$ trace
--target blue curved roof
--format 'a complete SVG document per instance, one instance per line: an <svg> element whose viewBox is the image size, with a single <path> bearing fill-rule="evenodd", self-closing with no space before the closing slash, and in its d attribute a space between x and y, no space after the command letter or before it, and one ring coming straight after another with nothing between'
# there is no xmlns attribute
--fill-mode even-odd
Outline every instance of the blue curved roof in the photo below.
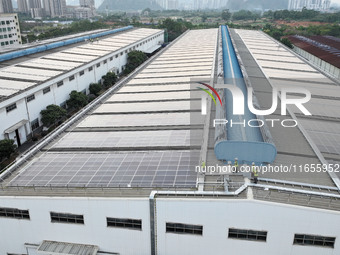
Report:
<svg viewBox="0 0 340 255"><path fill-rule="evenodd" d="M246 163L257 162L258 164L265 163L270 163L274 161L277 153L275 145L264 142L260 128L247 126L247 122L250 120L257 119L256 115L250 112L247 103L247 89L237 57L228 31L227 26L222 26L223 67L225 84L233 84L238 87L242 91L245 98L244 103L244 115L233 115L233 99L232 94L228 89L224 89L225 113L228 123L242 123L245 121L246 125L237 124L232 126L226 124L227 132L227 138L224 140L217 141L215 145L215 156L220 160L232 161L237 157L241 163Z"/></svg>
<svg viewBox="0 0 340 255"><path fill-rule="evenodd" d="M87 39L91 39L100 37L120 32L133 28L133 26L128 26L120 28L111 30L90 35L83 36L75 38L65 40L53 43L51 43L34 47L16 51L3 54L0 55L0 62L20 57L37 53L56 48L72 44L81 42Z"/></svg>

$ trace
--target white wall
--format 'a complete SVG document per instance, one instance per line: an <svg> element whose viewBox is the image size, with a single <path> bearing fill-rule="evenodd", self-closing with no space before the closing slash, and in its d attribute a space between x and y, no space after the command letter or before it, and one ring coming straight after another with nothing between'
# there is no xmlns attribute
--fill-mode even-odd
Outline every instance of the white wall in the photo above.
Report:
<svg viewBox="0 0 340 255"><path fill-rule="evenodd" d="M157 255L189 254L204 255L208 254L267 255L335 255L340 253L340 212L249 200L221 199L156 198ZM24 197L1 197L0 207L9 207L29 210L31 220L20 220L0 217L0 254L13 253L20 254L25 252L24 243L39 244L44 240L60 241L98 245L101 251L118 252L123 255L151 254L149 198L70 198ZM293 238L295 233L336 237L335 249L312 246L303 246L293 245ZM233 228L268 231L267 242L262 242L233 239L228 239L228 228ZM203 235L165 233L166 222L182 223L198 225L203 225ZM117 228L107 228L106 223L106 217L142 219L142 231ZM50 211L83 214L86 225L51 223L50 216Z"/></svg>
<svg viewBox="0 0 340 255"><path fill-rule="evenodd" d="M9 112L6 111L6 107L12 104L13 103L9 103L7 104L2 108L0 108L0 131L1 129L0 135L0 139L2 139L6 138L4 132L7 129L11 127L19 122L23 120L27 120L28 118L28 114L26 106L26 100L22 98L22 99L16 101L16 106L17 108ZM20 137L22 143L26 141L26 137L28 133L27 134L24 127L19 129ZM30 130L30 127L28 122L25 129ZM10 139L13 139L15 134L12 133Z"/></svg>
<svg viewBox="0 0 340 255"><path fill-rule="evenodd" d="M162 255L185 254L212 254L216 255L225 254L249 255L247 254L276 255L321 255L340 254L340 213L322 210L256 201L228 199L229 200L217 199L213 200L207 199L203 200L197 199L165 199L161 198L156 201L157 207L157 212L158 254ZM320 235L337 237L335 248L323 248L312 246L303 246L293 245L294 233ZM249 241L234 239L228 239L228 228L233 228L268 231L267 238L267 242ZM184 223L198 225L203 225L203 236L186 234L181 234L165 233L166 222Z"/></svg>
<svg viewBox="0 0 340 255"><path fill-rule="evenodd" d="M44 240L61 241L76 243L91 244L98 245L102 251L113 252L118 252L121 254L150 254L149 213L149 209L148 198L139 199L105 198L43 198L35 197L17 198L1 197L0 207L12 207L24 209L29 209L30 216L31 220L20 220L0 217L0 254L4 255L8 253L22 254L26 254L24 243L39 244ZM106 217L142 219L142 231L108 227L106 223ZM50 215L50 211L79 214L84 215L85 225L64 223L51 223Z"/></svg>

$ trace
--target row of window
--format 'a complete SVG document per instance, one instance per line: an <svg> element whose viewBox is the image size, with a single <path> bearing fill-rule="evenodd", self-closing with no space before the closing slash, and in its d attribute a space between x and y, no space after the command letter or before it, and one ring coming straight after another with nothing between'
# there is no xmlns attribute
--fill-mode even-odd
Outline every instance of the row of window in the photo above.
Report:
<svg viewBox="0 0 340 255"><path fill-rule="evenodd" d="M18 34L14 33L12 34L2 34L4 35L0 34L0 39L4 39L11 38L16 35Z"/></svg>
<svg viewBox="0 0 340 255"><path fill-rule="evenodd" d="M142 220L138 219L119 218L115 218L107 217L107 226L110 227L126 228L131 229L142 230ZM67 223L80 224L84 224L84 216L82 215L68 213L50 212L51 222L58 223ZM23 219L30 220L29 210L22 210L14 208L0 208L0 217L3 217L19 219Z"/></svg>
<svg viewBox="0 0 340 255"><path fill-rule="evenodd" d="M14 44L15 41L12 40L10 41L1 42L1 46L9 45Z"/></svg>
<svg viewBox="0 0 340 255"><path fill-rule="evenodd" d="M300 245L307 245L334 248L336 237L331 237L319 236L303 234L295 234L293 244ZM245 240L266 242L267 238L267 231L263 231L229 228L228 233L228 238ZM178 223L170 223L170 222L166 224L166 232L169 233L184 234L203 235L203 225L194 225ZM107 223L107 227L111 227L124 228L136 230L142 230L142 220L140 219L117 218L107 217L106 219ZM84 216L76 214L54 212L50 212L51 222L58 223L63 223L84 224ZM30 219L29 210L22 210L14 208L0 208L0 217L3 217L19 219Z"/></svg>
<svg viewBox="0 0 340 255"><path fill-rule="evenodd" d="M333 237L318 236L303 234L295 234L293 244L300 245L306 245L327 247L334 248L335 240L337 238ZM248 230L244 229L229 228L228 234L228 238L255 241L261 241L266 242L267 238L267 231ZM166 232L182 234L186 234L203 235L203 226L199 225L193 225L177 223L166 223Z"/></svg>
<svg viewBox="0 0 340 255"><path fill-rule="evenodd" d="M12 21L6 20L8 21L1 21L1 25L10 24L10 22L16 22L13 20L14 21L10 20Z"/></svg>

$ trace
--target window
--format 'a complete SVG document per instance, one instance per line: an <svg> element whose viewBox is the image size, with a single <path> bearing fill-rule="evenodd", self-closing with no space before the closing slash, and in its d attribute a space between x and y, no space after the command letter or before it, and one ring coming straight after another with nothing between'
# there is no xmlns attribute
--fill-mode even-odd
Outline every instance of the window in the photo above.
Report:
<svg viewBox="0 0 340 255"><path fill-rule="evenodd" d="M105 60L104 59L103 64L106 64L107 62L107 60Z"/></svg>
<svg viewBox="0 0 340 255"><path fill-rule="evenodd" d="M93 70L93 67L89 67L88 70L89 72Z"/></svg>
<svg viewBox="0 0 340 255"><path fill-rule="evenodd" d="M114 60L113 59L113 57L110 57L110 61Z"/></svg>
<svg viewBox="0 0 340 255"><path fill-rule="evenodd" d="M0 208L0 217L5 217L19 219L30 219L29 212L28 210L22 210L14 208Z"/></svg>
<svg viewBox="0 0 340 255"><path fill-rule="evenodd" d="M51 87L46 87L48 88L43 89L43 94L49 93L51 91L50 88Z"/></svg>
<svg viewBox="0 0 340 255"><path fill-rule="evenodd" d="M84 71L82 71L78 74L81 76L84 75Z"/></svg>
<svg viewBox="0 0 340 255"><path fill-rule="evenodd" d="M177 223L166 223L166 232L168 233L187 234L202 235L203 233L203 226L197 225L193 225Z"/></svg>
<svg viewBox="0 0 340 255"><path fill-rule="evenodd" d="M115 58L118 58L118 54L117 55L116 53Z"/></svg>
<svg viewBox="0 0 340 255"><path fill-rule="evenodd" d="M100 67L100 63L99 62L96 66L96 67Z"/></svg>
<svg viewBox="0 0 340 255"><path fill-rule="evenodd" d="M31 125L32 131L38 128L39 128L39 119L38 118L34 120L31 122Z"/></svg>
<svg viewBox="0 0 340 255"><path fill-rule="evenodd" d="M84 219L83 215L78 215L74 214L64 213L50 212L51 218L51 222L68 223L80 224L84 224Z"/></svg>
<svg viewBox="0 0 340 255"><path fill-rule="evenodd" d="M63 81L59 81L57 84L57 87L59 87L63 85L64 84Z"/></svg>
<svg viewBox="0 0 340 255"><path fill-rule="evenodd" d="M29 96L28 96L26 100L28 101L26 102L29 102L35 99L35 95L33 94Z"/></svg>
<svg viewBox="0 0 340 255"><path fill-rule="evenodd" d="M126 228L131 229L141 230L142 228L142 220L138 219L133 219L115 218L109 218L108 216L107 221L107 226L110 227Z"/></svg>
<svg viewBox="0 0 340 255"><path fill-rule="evenodd" d="M73 75L69 77L69 81L71 81L75 79L74 75Z"/></svg>
<svg viewBox="0 0 340 255"><path fill-rule="evenodd" d="M123 53L123 52L121 52L120 54L122 57Z"/></svg>
<svg viewBox="0 0 340 255"><path fill-rule="evenodd" d="M333 237L317 236L312 235L300 234L295 234L293 244L298 245L304 245L317 246L321 246L325 247L334 248L335 240L337 238Z"/></svg>
<svg viewBox="0 0 340 255"><path fill-rule="evenodd" d="M11 105L10 105L6 107L6 112L9 112L17 108L16 103Z"/></svg>
<svg viewBox="0 0 340 255"><path fill-rule="evenodd" d="M255 241L264 241L265 243L267 236L267 231L263 231L249 230L239 229L229 228L228 238L232 238L239 239Z"/></svg>

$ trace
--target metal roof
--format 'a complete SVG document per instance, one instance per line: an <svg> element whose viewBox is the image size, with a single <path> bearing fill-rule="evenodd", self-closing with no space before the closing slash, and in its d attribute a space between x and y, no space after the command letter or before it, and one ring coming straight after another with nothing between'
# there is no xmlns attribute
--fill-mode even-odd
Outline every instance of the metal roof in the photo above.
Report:
<svg viewBox="0 0 340 255"><path fill-rule="evenodd" d="M189 85L193 72L207 79L212 75L213 57L215 53L217 42L217 29L190 31L165 51L173 62L182 57L175 52L186 47L195 48L195 52L201 52L195 60L200 68L196 69L195 63L190 64L194 71L186 71L181 73L180 81L174 79L182 65L188 66L187 62L177 63L176 68L164 66L147 66L120 90L105 100L82 120L63 134L63 138L43 148L43 153L30 163L10 182L9 186L62 187L110 187L177 188L189 189L196 188L197 174L194 170L194 166L198 165L202 138L202 130L204 119L200 113L200 96L197 92L196 87ZM182 87L186 90L174 92L173 88ZM208 68L202 69L200 64L203 60ZM143 73L153 78L142 78ZM163 59L162 54L154 60ZM139 85L133 82L146 81ZM154 82L155 86L150 84L150 79ZM166 84L170 80L172 84ZM165 74L168 78L163 78ZM128 92L124 89L129 88ZM144 90L147 85L148 89Z"/></svg>
<svg viewBox="0 0 340 255"><path fill-rule="evenodd" d="M340 69L340 46L339 38L334 37L330 36L316 36L308 37L297 35L288 36L288 38L294 45L311 54Z"/></svg>
<svg viewBox="0 0 340 255"><path fill-rule="evenodd" d="M199 102L199 97L191 97L196 91L195 86L190 85L191 73L185 73L183 77L169 77L137 78L141 74L175 73L183 67L190 67L190 71L199 71L202 66L213 73L214 59L208 55L215 55L218 34L216 29L190 31L164 50L153 60L125 82L117 85L121 88L100 101L78 121L69 125L62 134L51 138L51 142L3 182L2 194L21 194L40 195L47 194L56 195L59 191L63 194L90 196L113 195L122 196L121 189L115 193L116 188L125 188L130 196L148 195L144 188L188 191L188 189L197 189L197 184L202 180L192 168L200 163L203 147L207 146L207 165L221 164L214 155L215 130L210 127L208 134L208 144L204 145L203 141L206 137L203 130L206 119L195 118L191 120L189 116L200 115L198 108L188 108L188 103ZM293 53L262 33L256 31L232 30L232 36L246 79L253 87L261 108L268 109L271 105L271 93L272 86L280 87L286 85L307 87L312 93L313 97L308 106L312 112L313 116L303 117L294 107L287 117L299 120L299 127L287 128L276 126L269 129L279 153L273 165L296 165L324 163L322 156L330 163L340 162L338 141L339 127L337 110L328 112L328 109L337 108L340 96L338 88L332 81L313 69ZM315 199L319 194L325 197L338 194L332 179L328 173L267 173L260 176L258 189L253 184L245 185L243 175L237 181L242 183L235 188L254 188L256 199L267 200L271 197L275 202L290 203L291 194L298 194L300 204L327 209L327 205L319 205ZM179 52L193 52L202 58L183 59ZM205 175L205 181L216 180L221 176ZM283 119L277 111L267 118ZM74 187L98 188L92 194L90 189L70 189ZM217 190L205 183L204 190ZM202 78L212 77L214 73L209 76L203 71ZM316 139L321 131L324 139ZM109 192L105 192L105 187L112 188ZM215 114L215 110L212 106L211 115ZM268 191L261 192L266 185ZM230 176L233 181L238 176ZM276 63L285 63L282 67ZM307 201L312 196L311 204ZM290 70L296 66L296 71ZM338 210L337 206L331 209Z"/></svg>
<svg viewBox="0 0 340 255"><path fill-rule="evenodd" d="M52 241L47 241L45 239L37 249L37 253L39 254L46 255L96 255L99 249L99 247L95 245L80 244Z"/></svg>
<svg viewBox="0 0 340 255"><path fill-rule="evenodd" d="M161 32L161 30L155 29L139 28L137 29L129 30L120 34L102 38L99 40L92 43L88 42L87 44L82 43L79 45L53 50L38 57L34 58L22 57L14 61L10 61L7 63L15 63L8 66L3 64L0 70L0 96L4 96L1 101L6 99L8 97L45 82L52 78L55 78L74 69L118 50L138 41ZM120 42L123 38L125 42Z"/></svg>
<svg viewBox="0 0 340 255"><path fill-rule="evenodd" d="M312 116L305 116L296 107L290 107L291 111L296 117L300 127L307 131L307 137L303 135L298 128L289 129L283 128L271 128L271 132L278 148L278 154L277 163L282 162L293 162L299 164L321 163L319 158L311 147L316 144L318 150L328 159L340 158L335 139L339 133L339 115L337 109L340 107L339 100L340 93L339 88L336 84L321 73L313 69L292 52L288 51L281 45L261 32L257 31L235 30L234 37L239 38L236 43L238 49L251 83L255 90L255 94L259 100L261 107L268 109L271 105L271 85L278 88L285 87L302 87L308 89L312 95L312 99L306 104L306 108L312 113ZM293 174L277 175L277 178L284 178L291 181L295 181L325 185L333 185L332 181L327 173L321 174L314 174L304 173L299 175ZM292 62L286 59L282 60L282 55L276 55L277 51L286 51L286 56L290 56ZM263 60L263 54L257 50L261 47L268 55L277 56ZM315 136L318 131L327 136L320 139ZM270 118L283 118L274 113ZM332 150L332 156L324 153ZM276 178L274 175L270 176L268 175L263 177ZM258 42L254 42L253 38L258 38ZM281 61L284 61L284 65L281 65Z"/></svg>

